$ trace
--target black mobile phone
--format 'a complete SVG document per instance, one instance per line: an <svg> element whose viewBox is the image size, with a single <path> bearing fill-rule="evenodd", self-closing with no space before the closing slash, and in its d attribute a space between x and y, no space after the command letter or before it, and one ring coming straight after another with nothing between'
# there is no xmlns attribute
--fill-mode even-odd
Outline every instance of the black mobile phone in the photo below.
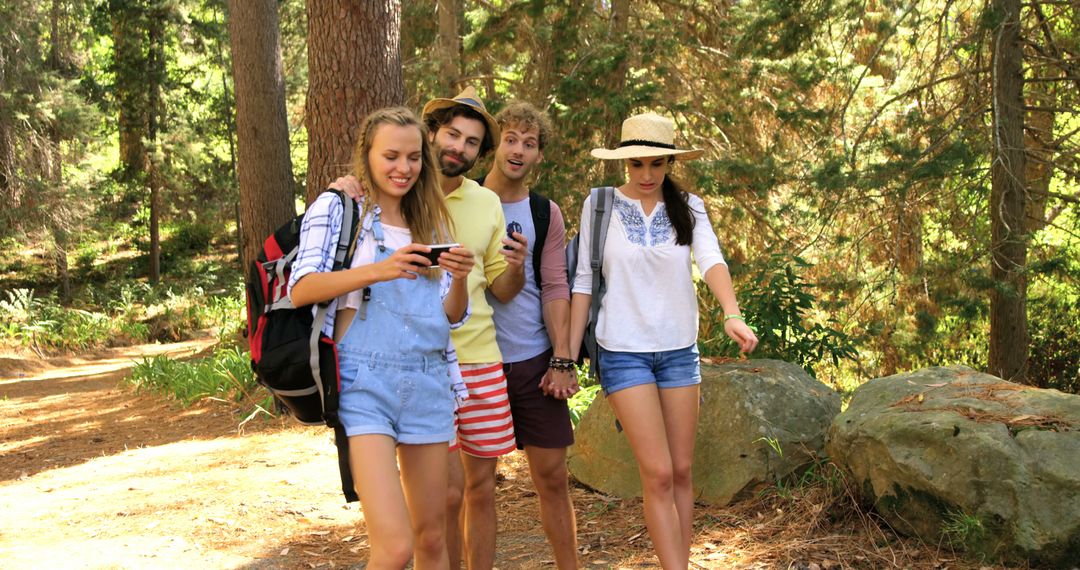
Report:
<svg viewBox="0 0 1080 570"><path fill-rule="evenodd" d="M523 228L518 222L514 221L510 221L507 225L506 232L507 238L515 241L517 240L513 237L513 233L523 233ZM513 248L505 244L503 248L505 250L510 250Z"/></svg>
<svg viewBox="0 0 1080 570"><path fill-rule="evenodd" d="M455 243L449 243L445 244L434 244L430 246L431 251L426 253L420 252L418 253L432 262L430 267L439 267L439 256L444 252L446 252L453 248L461 247L461 244Z"/></svg>

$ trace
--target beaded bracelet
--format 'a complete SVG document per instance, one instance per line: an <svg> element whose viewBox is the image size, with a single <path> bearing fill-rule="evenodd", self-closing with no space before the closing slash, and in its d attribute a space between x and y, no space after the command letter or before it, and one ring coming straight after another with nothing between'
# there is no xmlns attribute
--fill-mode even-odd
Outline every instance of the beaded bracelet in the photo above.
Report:
<svg viewBox="0 0 1080 570"><path fill-rule="evenodd" d="M564 358L552 356L549 360L549 368L558 371L572 371L575 369L575 365L574 361L568 358Z"/></svg>

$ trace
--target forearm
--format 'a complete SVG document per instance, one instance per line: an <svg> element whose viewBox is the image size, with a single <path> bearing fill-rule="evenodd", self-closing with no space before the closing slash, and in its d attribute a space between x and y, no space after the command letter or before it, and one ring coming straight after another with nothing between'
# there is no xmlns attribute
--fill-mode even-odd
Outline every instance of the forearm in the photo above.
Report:
<svg viewBox="0 0 1080 570"><path fill-rule="evenodd" d="M740 314L740 308L736 296L728 267L726 264L715 264L705 275L705 280L711 291L719 302L724 311L724 315Z"/></svg>
<svg viewBox="0 0 1080 570"><path fill-rule="evenodd" d="M578 354L584 337L585 329L587 324L592 296L588 294L575 293L572 296L570 307L570 319L569 340L570 358L576 360L582 356Z"/></svg>
<svg viewBox="0 0 1080 570"><path fill-rule="evenodd" d="M523 288L524 282L524 272L523 268L506 267L508 268L489 285L489 290L501 303L509 303L517 293Z"/></svg>
<svg viewBox="0 0 1080 570"><path fill-rule="evenodd" d="M461 321L465 314L468 304L468 300L467 279L458 279L454 278L452 282L449 292L443 300L444 310L449 322L454 323Z"/></svg>
<svg viewBox="0 0 1080 570"><path fill-rule="evenodd" d="M304 276L293 286L289 294L294 306L299 307L327 301L356 290L361 289L377 282L374 268L369 265L339 271L310 273Z"/></svg>
<svg viewBox="0 0 1080 570"><path fill-rule="evenodd" d="M552 346L554 356L565 358L570 356L569 330L570 320L570 302L565 299L557 299L543 304L542 309L543 320Z"/></svg>

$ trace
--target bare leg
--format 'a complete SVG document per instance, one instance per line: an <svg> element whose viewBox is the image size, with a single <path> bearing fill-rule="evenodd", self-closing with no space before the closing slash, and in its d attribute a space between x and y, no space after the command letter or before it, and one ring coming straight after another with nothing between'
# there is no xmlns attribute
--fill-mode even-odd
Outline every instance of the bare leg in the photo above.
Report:
<svg viewBox="0 0 1080 570"><path fill-rule="evenodd" d="M692 542L692 527L694 500L692 473L692 466L700 401L700 392L698 385L658 390L672 462L675 506L678 513L684 548L688 553Z"/></svg>
<svg viewBox="0 0 1080 570"><path fill-rule="evenodd" d="M464 538L468 570L490 570L494 565L497 524L495 506L495 475L497 458L481 458L462 453L465 476L464 517Z"/></svg>
<svg viewBox="0 0 1080 570"><path fill-rule="evenodd" d="M446 527L445 522L446 508L444 499L447 486L447 445L443 444L399 445L398 452L405 497L411 519L415 553L414 568L418 570L444 570L449 567L445 538Z"/></svg>
<svg viewBox="0 0 1080 570"><path fill-rule="evenodd" d="M446 540L450 569L459 570L461 566L462 555L461 546L462 541L461 522L463 513L462 507L464 488L464 472L460 452L456 450L448 453L448 489L446 501Z"/></svg>
<svg viewBox="0 0 1080 570"><path fill-rule="evenodd" d="M566 448L541 448L534 446L526 446L525 451L527 455L531 478L538 493L540 502L540 515L544 530L553 551L558 570L578 569L576 534L576 519L569 493L568 473L566 463Z"/></svg>
<svg viewBox="0 0 1080 570"><path fill-rule="evenodd" d="M362 435L349 438L351 468L366 524L371 548L367 568L371 570L393 569L398 570L403 569L412 557L413 544L411 523L396 463L395 447L397 442L385 435Z"/></svg>
<svg viewBox="0 0 1080 570"><path fill-rule="evenodd" d="M625 431L638 464L643 491L646 525L662 567L666 570L686 570L689 562L689 550L684 548L679 516L675 503L672 462L658 390L653 383L620 390L607 397Z"/></svg>

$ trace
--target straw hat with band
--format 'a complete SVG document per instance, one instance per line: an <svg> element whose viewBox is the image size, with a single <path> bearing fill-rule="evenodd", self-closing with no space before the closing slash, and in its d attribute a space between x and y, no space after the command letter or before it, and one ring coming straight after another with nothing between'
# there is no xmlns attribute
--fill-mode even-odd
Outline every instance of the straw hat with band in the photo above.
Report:
<svg viewBox="0 0 1080 570"><path fill-rule="evenodd" d="M484 104L473 86L467 86L457 95L453 98L436 98L429 101L423 108L422 116L425 121L429 114L439 110L460 105L470 108L482 116L486 125L486 136L492 148L496 145L500 135L500 127L494 117L487 112Z"/></svg>
<svg viewBox="0 0 1080 570"><path fill-rule="evenodd" d="M687 160L697 158L705 154L703 149L678 149L674 143L674 122L667 118L653 113L644 113L627 118L622 124L621 141L615 149L598 148L591 151L591 155L596 158L608 160L665 156L673 156L678 160Z"/></svg>

